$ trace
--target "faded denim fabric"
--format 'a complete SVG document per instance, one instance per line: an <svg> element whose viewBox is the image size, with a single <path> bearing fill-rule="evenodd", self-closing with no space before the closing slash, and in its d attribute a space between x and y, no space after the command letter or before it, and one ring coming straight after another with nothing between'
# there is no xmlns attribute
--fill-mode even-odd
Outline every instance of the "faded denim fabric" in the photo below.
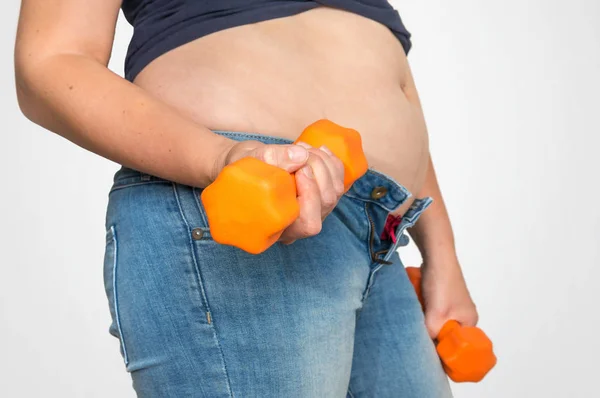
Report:
<svg viewBox="0 0 600 398"><path fill-rule="evenodd" d="M139 397L252 397L319 398L338 397L443 398L451 396L448 382L425 327L423 314L396 249L408 243L405 229L414 224L431 202L431 198L417 199L396 229L397 244L380 238L388 213L405 202L410 195L402 186L383 174L371 170L355 183L324 222L321 234L287 246L277 243L261 255L251 255L239 249L213 242L200 196L201 189L178 184L122 167L116 174L110 193L106 219L105 287L113 322L109 332L118 338L125 366L133 380L133 385ZM253 139L272 144L291 142L281 138L230 132L216 132L237 140ZM371 197L372 190L385 186L386 194L376 200Z"/></svg>

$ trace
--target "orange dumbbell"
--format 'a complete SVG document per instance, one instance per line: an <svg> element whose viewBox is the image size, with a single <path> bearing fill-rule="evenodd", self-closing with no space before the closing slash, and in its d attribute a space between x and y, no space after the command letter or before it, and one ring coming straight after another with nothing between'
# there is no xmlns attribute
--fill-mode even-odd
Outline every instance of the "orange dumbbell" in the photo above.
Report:
<svg viewBox="0 0 600 398"><path fill-rule="evenodd" d="M449 320L444 324L437 337L436 349L448 376L455 382L480 382L484 377L495 365L497 360L493 350L493 346L491 341L482 330L476 327L461 326L456 320ZM419 267L407 267L406 272L418 296L421 305L424 310L424 304L421 292L421 273Z"/></svg>
<svg viewBox="0 0 600 398"><path fill-rule="evenodd" d="M279 239L284 229L293 223L299 215L295 179L293 175L280 168L265 163L255 158L246 157L224 167L214 182L203 190L201 197L207 216L212 237L217 242L234 246L253 254L257 254L263 252ZM363 151L360 134L355 130L340 126L328 120L322 119L307 127L296 141L301 141L317 148L324 145L344 163L344 184L346 190L367 171L368 165Z"/></svg>

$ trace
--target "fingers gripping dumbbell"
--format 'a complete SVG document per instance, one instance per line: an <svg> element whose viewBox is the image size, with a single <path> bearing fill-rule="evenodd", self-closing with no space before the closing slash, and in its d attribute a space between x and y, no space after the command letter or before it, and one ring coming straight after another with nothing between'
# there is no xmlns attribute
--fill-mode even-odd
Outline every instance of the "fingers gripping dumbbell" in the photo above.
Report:
<svg viewBox="0 0 600 398"><path fill-rule="evenodd" d="M280 168L273 166L251 157L246 157L224 167L214 182L203 190L201 197L207 216L213 239L219 243L232 245L253 254L261 253L278 240L285 228L292 224L299 214L300 209L296 197L296 185L294 175ZM308 126L296 141L302 141L314 147L326 146L344 164L344 184L346 190L367 171L368 165L363 151L360 134L355 130L340 126L326 119L322 119Z"/></svg>

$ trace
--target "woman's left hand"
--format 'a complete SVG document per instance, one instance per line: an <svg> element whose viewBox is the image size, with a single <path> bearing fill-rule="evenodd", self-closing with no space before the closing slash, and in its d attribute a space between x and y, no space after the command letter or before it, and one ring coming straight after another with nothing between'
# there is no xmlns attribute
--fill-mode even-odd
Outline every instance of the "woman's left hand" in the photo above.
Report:
<svg viewBox="0 0 600 398"><path fill-rule="evenodd" d="M451 259L429 260L424 262L421 268L422 272L422 292L425 308L425 316L426 326L432 339L436 338L443 325L449 320L455 320L464 326L475 326L478 321L478 315L476 307L469 293L457 258Z"/></svg>

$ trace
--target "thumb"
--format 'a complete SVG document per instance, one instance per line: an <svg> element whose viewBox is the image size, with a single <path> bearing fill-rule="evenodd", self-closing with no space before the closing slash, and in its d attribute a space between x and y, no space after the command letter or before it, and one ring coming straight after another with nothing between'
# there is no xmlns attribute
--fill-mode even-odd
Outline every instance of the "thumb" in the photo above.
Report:
<svg viewBox="0 0 600 398"><path fill-rule="evenodd" d="M308 150L298 145L263 145L265 146L258 147L250 151L249 155L258 159L266 163L283 169L290 173L297 171L299 169L306 164L309 156Z"/></svg>

